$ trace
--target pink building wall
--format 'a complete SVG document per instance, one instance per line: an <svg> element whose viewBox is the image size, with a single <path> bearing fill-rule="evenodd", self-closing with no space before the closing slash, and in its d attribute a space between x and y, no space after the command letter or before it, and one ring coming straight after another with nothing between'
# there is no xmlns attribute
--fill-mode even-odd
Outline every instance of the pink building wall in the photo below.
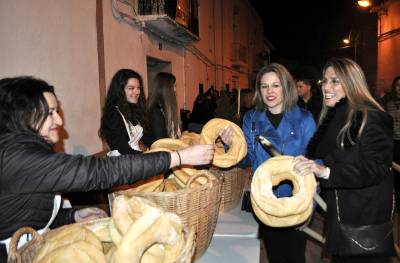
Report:
<svg viewBox="0 0 400 263"><path fill-rule="evenodd" d="M389 90L393 79L400 74L400 1L396 0L389 0L385 5L387 8L387 13L382 13L378 22L378 38L377 79L379 80L383 80L385 85L384 89ZM379 92L383 93L383 86Z"/></svg>
<svg viewBox="0 0 400 263"><path fill-rule="evenodd" d="M70 153L91 154L102 150L102 144L97 135L101 116L101 106L109 83L114 73L121 68L132 68L141 74L144 80L145 94L149 91L147 57L153 57L170 63L169 69L177 78L177 95L179 107L191 110L200 82L206 90L212 85L221 90L227 82L232 88L232 76L237 76L240 87L247 87L251 76L247 73L254 71L252 59L255 53L262 52L264 39L261 21L247 0L223 0L219 1L207 0L199 1L199 41L188 46L175 45L148 34L143 28L120 21L113 16L112 0L89 1L75 0L39 0L35 1L17 0L0 0L0 78L21 75L30 75L44 79L54 85L61 104L65 123L65 135L61 148ZM233 3L240 6L239 23L240 28L237 40L244 44L249 43L249 36L246 30L254 27L258 33L252 41L258 44L251 48L247 47L250 64L243 70L235 70L232 66L231 44L233 40Z"/></svg>

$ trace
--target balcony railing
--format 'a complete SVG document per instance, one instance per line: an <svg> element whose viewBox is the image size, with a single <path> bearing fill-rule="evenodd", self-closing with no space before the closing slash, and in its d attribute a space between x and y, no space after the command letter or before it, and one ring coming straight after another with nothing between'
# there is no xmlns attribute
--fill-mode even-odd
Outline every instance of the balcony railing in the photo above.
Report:
<svg viewBox="0 0 400 263"><path fill-rule="evenodd" d="M129 7L132 11L133 19L143 22L144 27L149 29L153 33L160 36L161 38L182 44L188 44L198 40L198 15L197 0L111 0ZM123 9L118 5L113 5L114 9Z"/></svg>

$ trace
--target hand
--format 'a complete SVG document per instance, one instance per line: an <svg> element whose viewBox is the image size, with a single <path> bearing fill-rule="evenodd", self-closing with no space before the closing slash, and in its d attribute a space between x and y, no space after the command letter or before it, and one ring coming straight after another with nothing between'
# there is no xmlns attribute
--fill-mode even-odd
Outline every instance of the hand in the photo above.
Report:
<svg viewBox="0 0 400 263"><path fill-rule="evenodd" d="M323 165L321 165L317 163L312 160L310 160L305 157L301 155L296 157L295 157L293 161L293 170L297 173L303 176L313 173L317 177L326 177L327 169L328 168Z"/></svg>
<svg viewBox="0 0 400 263"><path fill-rule="evenodd" d="M75 222L82 222L97 219L103 218L108 216L106 212L103 210L99 208L93 207L87 207L89 208L84 208L76 211L74 215Z"/></svg>
<svg viewBox="0 0 400 263"><path fill-rule="evenodd" d="M224 144L228 146L230 146L232 142L233 133L233 129L230 125L228 126L227 126L223 129L220 131L219 136Z"/></svg>
<svg viewBox="0 0 400 263"><path fill-rule="evenodd" d="M214 156L214 145L210 144L196 144L198 145L193 145L179 151L179 152L181 159L181 164L192 165L202 165L209 164L212 160ZM171 166L175 166L179 164L172 165L174 160L171 161Z"/></svg>

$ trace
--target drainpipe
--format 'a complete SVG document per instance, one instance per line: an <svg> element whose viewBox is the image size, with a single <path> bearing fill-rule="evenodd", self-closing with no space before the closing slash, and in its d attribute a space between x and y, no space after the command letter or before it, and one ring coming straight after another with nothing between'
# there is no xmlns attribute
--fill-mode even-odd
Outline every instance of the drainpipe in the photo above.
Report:
<svg viewBox="0 0 400 263"><path fill-rule="evenodd" d="M223 90L225 86L224 73L224 38L224 34L223 36L224 30L224 6L223 4L224 0L221 0L221 51L222 59L221 64L222 82L222 86Z"/></svg>
<svg viewBox="0 0 400 263"><path fill-rule="evenodd" d="M212 1L213 3L213 24L214 42L214 77L214 86L216 90L218 90L217 83L217 73L218 75L217 68L217 64L216 41L216 31L215 10L216 6L215 2L217 1Z"/></svg>

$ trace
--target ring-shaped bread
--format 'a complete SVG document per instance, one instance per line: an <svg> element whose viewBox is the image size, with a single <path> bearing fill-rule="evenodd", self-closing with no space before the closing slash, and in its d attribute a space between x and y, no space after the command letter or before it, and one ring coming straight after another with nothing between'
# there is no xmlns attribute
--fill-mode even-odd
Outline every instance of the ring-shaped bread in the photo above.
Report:
<svg viewBox="0 0 400 263"><path fill-rule="evenodd" d="M165 138L155 141L151 146L150 149L153 150L160 148L166 149L170 149L172 151L176 151L184 149L188 147L189 145L181 140L177 139Z"/></svg>
<svg viewBox="0 0 400 263"><path fill-rule="evenodd" d="M167 152L178 151L186 148L190 145L180 140L176 139L163 138L165 139L160 139L154 142L151 146L150 150L144 153L148 153L160 151L169 151ZM182 182L182 177L189 177L193 175L197 172L197 169L189 167L190 166L187 166L183 167L176 167L173 169L173 173L181 179ZM183 180L183 183L187 184L186 183L187 180Z"/></svg>
<svg viewBox="0 0 400 263"><path fill-rule="evenodd" d="M165 212L153 203L143 198L135 197L125 197L119 196L114 200L113 211L113 217L116 228L121 235L121 240L116 245L116 249L113 254L111 261L120 263L125 262L140 262L146 251L151 252L146 257L149 259L157 259L158 252L161 252L163 259L156 262L178 262L177 259L182 257L185 252L186 242L193 242L193 240L185 240L184 227L180 218L175 214Z"/></svg>
<svg viewBox="0 0 400 263"><path fill-rule="evenodd" d="M313 197L316 191L316 181L313 174L302 176L298 175L293 169L293 157L289 156L281 156L271 158L259 166L256 170L253 177L251 185L251 200L254 211L259 219L264 223L271 226L290 226L297 225L305 221L311 215L313 203ZM286 180L290 181L293 185L292 197L287 197L277 198L274 194L272 188L281 182Z"/></svg>
<svg viewBox="0 0 400 263"><path fill-rule="evenodd" d="M200 140L200 134L199 134L192 132L184 131L179 139L180 140L188 144L189 145L199 144Z"/></svg>
<svg viewBox="0 0 400 263"><path fill-rule="evenodd" d="M215 151L213 161L213 165L218 167L225 168L231 167L235 165L244 158L247 153L247 145L244 136L243 132L239 126L234 123L227 120L218 118L214 118L207 122L203 128L200 137L200 144L214 144ZM233 130L233 135L232 142L227 152L226 153L222 143L217 143L217 139L219 135L222 130L229 126L231 126Z"/></svg>

